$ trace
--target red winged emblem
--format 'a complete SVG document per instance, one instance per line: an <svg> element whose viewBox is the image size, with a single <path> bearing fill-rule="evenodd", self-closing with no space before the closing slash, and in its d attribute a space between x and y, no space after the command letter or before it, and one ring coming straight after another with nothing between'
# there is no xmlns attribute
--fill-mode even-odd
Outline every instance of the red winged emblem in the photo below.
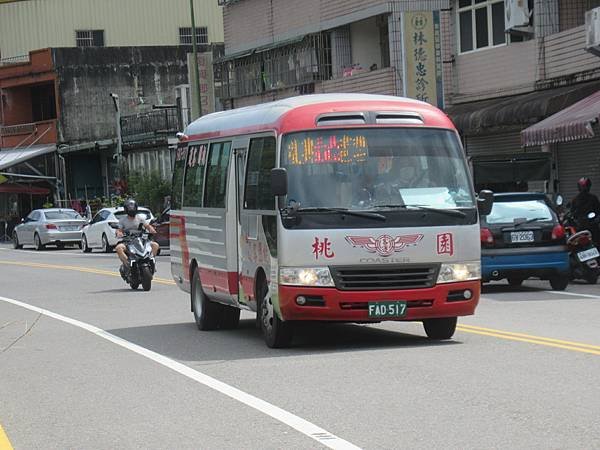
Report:
<svg viewBox="0 0 600 450"><path fill-rule="evenodd" d="M387 235L382 235L376 238L361 236L347 236L346 241L355 247L362 247L370 253L377 253L381 256L389 256L395 252L403 251L406 247L415 245L424 238L422 234L414 234L394 237Z"/></svg>

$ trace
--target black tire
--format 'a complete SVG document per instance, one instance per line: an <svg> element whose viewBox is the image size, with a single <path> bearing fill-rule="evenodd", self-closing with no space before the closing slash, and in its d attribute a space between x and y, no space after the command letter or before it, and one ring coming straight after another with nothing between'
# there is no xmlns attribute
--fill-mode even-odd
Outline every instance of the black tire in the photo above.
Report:
<svg viewBox="0 0 600 450"><path fill-rule="evenodd" d="M130 286L132 290L137 290L139 286L140 283L136 280L137 281L132 281L130 282Z"/></svg>
<svg viewBox="0 0 600 450"><path fill-rule="evenodd" d="M23 245L19 243L18 238L16 231L13 231L12 237L13 247L15 249L22 249L23 247Z"/></svg>
<svg viewBox="0 0 600 450"><path fill-rule="evenodd" d="M41 251L45 249L45 245L43 244L42 243L38 233L35 233L34 236L34 242L35 248L37 251Z"/></svg>
<svg viewBox="0 0 600 450"><path fill-rule="evenodd" d="M109 245L107 237L103 232L102 239L102 252L107 253L113 252L112 251L112 247Z"/></svg>
<svg viewBox="0 0 600 450"><path fill-rule="evenodd" d="M597 284L598 278L599 278L599 274L597 273L587 273L585 277L586 282L593 285Z"/></svg>
<svg viewBox="0 0 600 450"><path fill-rule="evenodd" d="M222 312L223 305L210 301L203 291L198 273L195 270L192 281L191 296L192 308L196 324L199 330L206 331L218 329L220 323L223 311Z"/></svg>
<svg viewBox="0 0 600 450"><path fill-rule="evenodd" d="M271 348L284 348L290 346L293 338L293 324L290 322L285 322L280 319L274 309L271 296L269 296L266 281L262 281L258 288L260 302L258 310L260 316L261 328L266 345Z"/></svg>
<svg viewBox="0 0 600 450"><path fill-rule="evenodd" d="M140 271L141 283L144 291L148 291L151 289L152 281L152 272L149 266L142 266Z"/></svg>
<svg viewBox="0 0 600 450"><path fill-rule="evenodd" d="M65 244L63 243L58 243L57 245L57 249L62 250L65 248Z"/></svg>
<svg viewBox="0 0 600 450"><path fill-rule="evenodd" d="M234 307L223 305L223 309L222 313L221 322L220 324L222 329L234 329L238 327L240 318L240 309Z"/></svg>
<svg viewBox="0 0 600 450"><path fill-rule="evenodd" d="M83 253L90 253L92 250L88 245L87 237L83 234L80 248L81 248Z"/></svg>
<svg viewBox="0 0 600 450"><path fill-rule="evenodd" d="M514 287L518 287L521 286L524 280L523 278L515 277L509 277L508 280L509 285Z"/></svg>
<svg viewBox="0 0 600 450"><path fill-rule="evenodd" d="M558 275L551 277L549 280L551 286L553 290L558 291L564 291L567 287L569 283L569 277L564 275Z"/></svg>
<svg viewBox="0 0 600 450"><path fill-rule="evenodd" d="M448 318L443 318L427 319L423 321L423 325L426 333L429 338L433 340L446 340L451 338L455 332L457 323L457 317L450 317Z"/></svg>

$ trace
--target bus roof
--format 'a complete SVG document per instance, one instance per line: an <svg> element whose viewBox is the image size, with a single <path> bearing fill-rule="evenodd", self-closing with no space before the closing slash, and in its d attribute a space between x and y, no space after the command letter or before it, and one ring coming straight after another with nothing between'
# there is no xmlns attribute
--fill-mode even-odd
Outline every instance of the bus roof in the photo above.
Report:
<svg viewBox="0 0 600 450"><path fill-rule="evenodd" d="M410 124L420 126L454 129L452 122L443 112L427 103L407 98L383 95L357 94L314 94L287 98L282 100L208 114L189 124L185 131L188 140L202 139L254 133L272 130L279 134L316 128L319 117L325 115L334 117L337 112L341 118L344 114L376 112L409 114L421 118L421 122Z"/></svg>

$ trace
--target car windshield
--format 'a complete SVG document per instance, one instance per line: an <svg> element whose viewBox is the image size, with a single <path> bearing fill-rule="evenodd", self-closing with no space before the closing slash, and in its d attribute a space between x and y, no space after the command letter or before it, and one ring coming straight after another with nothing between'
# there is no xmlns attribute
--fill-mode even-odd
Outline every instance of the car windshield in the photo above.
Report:
<svg viewBox="0 0 600 450"><path fill-rule="evenodd" d="M551 211L547 204L542 200L504 201L496 199L495 198L491 213L486 218L487 224L506 223L512 223L526 221L532 221L540 222L553 220L553 216Z"/></svg>
<svg viewBox="0 0 600 450"><path fill-rule="evenodd" d="M406 205L416 205L437 208L447 208L474 207L474 201L467 169L457 137L451 130L418 128L386 128L370 129L364 128L351 130L323 130L294 133L284 136L281 155L281 166L286 168L288 173L288 202L299 202L301 207L331 207L364 210Z"/></svg>
<svg viewBox="0 0 600 450"><path fill-rule="evenodd" d="M72 210L62 210L60 211L44 211L44 215L47 220L58 220L79 219L83 219L76 211Z"/></svg>
<svg viewBox="0 0 600 450"><path fill-rule="evenodd" d="M140 214L144 216L145 220L149 220L151 219L151 215L150 211L146 210L138 210L137 213L139 216ZM122 216L126 215L125 211L121 210L123 211L118 211L113 214L117 217L117 219Z"/></svg>

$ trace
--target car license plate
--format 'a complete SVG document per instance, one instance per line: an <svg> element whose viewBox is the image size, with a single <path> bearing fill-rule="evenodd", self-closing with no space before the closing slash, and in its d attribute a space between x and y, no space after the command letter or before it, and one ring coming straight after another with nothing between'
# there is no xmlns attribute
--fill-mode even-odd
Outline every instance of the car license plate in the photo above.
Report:
<svg viewBox="0 0 600 450"><path fill-rule="evenodd" d="M368 314L369 318L394 318L405 317L407 309L407 305L406 301L380 301L376 302L368 302Z"/></svg>
<svg viewBox="0 0 600 450"><path fill-rule="evenodd" d="M534 232L532 231L519 231L517 232L511 232L510 235L512 244L513 243L523 243L534 242Z"/></svg>
<svg viewBox="0 0 600 450"><path fill-rule="evenodd" d="M577 256L580 261L583 262L587 261L591 259L600 257L600 253L596 247L583 251L577 253Z"/></svg>
<svg viewBox="0 0 600 450"><path fill-rule="evenodd" d="M64 231L76 231L80 228L76 226L63 226L59 228L61 229L59 230Z"/></svg>

